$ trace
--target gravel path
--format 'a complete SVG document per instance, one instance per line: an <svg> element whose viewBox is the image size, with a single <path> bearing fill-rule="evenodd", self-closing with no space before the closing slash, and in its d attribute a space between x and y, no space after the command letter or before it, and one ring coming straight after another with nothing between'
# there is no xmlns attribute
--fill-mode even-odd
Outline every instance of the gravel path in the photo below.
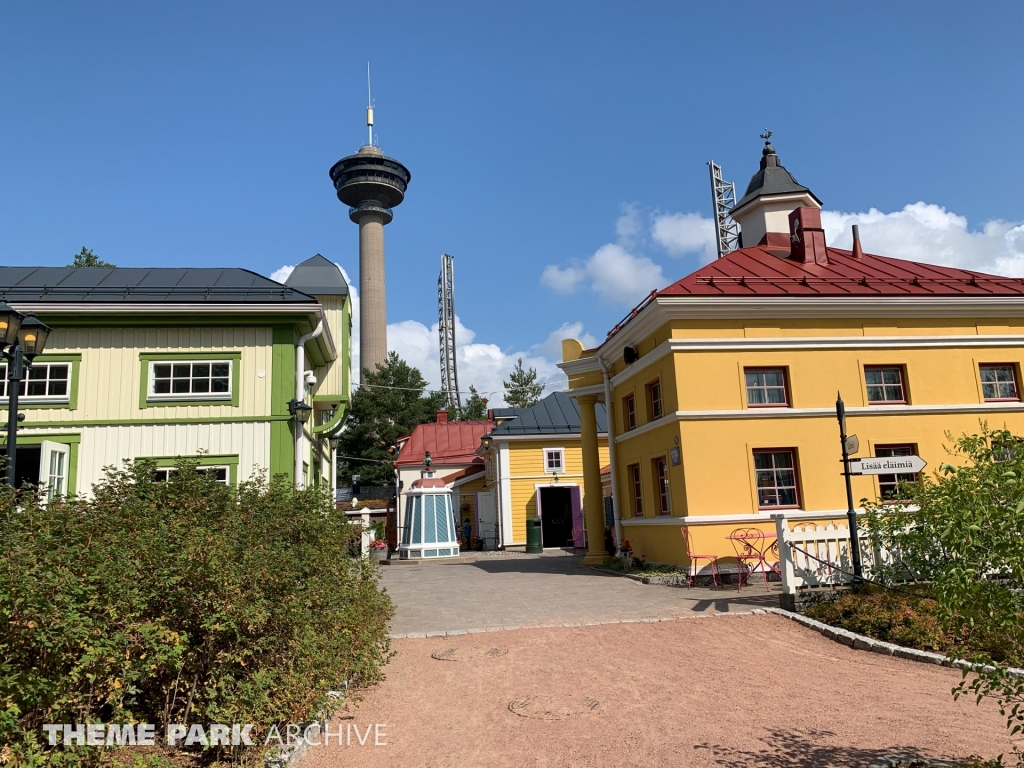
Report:
<svg viewBox="0 0 1024 768"><path fill-rule="evenodd" d="M1012 746L994 706L953 701L949 691L961 675L955 670L852 650L785 619L771 615L736 615L657 622L493 632L452 637L398 640L386 682L366 692L365 700L330 726L348 728L352 746L314 747L297 768L348 766L489 766L770 766L774 768L862 768L877 756L899 752L946 758L1008 753ZM374 723L386 724L379 739L387 746L359 745L351 726L363 732Z"/></svg>

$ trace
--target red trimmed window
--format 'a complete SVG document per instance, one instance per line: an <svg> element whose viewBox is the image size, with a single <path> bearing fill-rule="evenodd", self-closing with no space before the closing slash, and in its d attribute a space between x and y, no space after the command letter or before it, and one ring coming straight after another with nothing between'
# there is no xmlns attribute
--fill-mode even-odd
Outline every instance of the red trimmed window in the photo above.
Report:
<svg viewBox="0 0 1024 768"><path fill-rule="evenodd" d="M767 509L783 507L797 507L799 503L796 472L795 449L781 449L778 450L753 451L759 509Z"/></svg>
<svg viewBox="0 0 1024 768"><path fill-rule="evenodd" d="M639 464L633 464L628 467L629 476L632 486L633 517L643 517L642 488L641 470Z"/></svg>
<svg viewBox="0 0 1024 768"><path fill-rule="evenodd" d="M979 366L982 384L983 395L984 401L1020 401L1016 367L1012 364L983 364Z"/></svg>
<svg viewBox="0 0 1024 768"><path fill-rule="evenodd" d="M782 368L772 368L754 369L744 369L748 407L784 407L789 405L786 371Z"/></svg>
<svg viewBox="0 0 1024 768"><path fill-rule="evenodd" d="M898 473L900 474L878 475L881 499L892 499L897 497L895 492L899 482L916 482L918 473ZM887 457L910 456L916 454L916 446L911 444L902 445L880 445L875 448L875 457Z"/></svg>
<svg viewBox="0 0 1024 768"><path fill-rule="evenodd" d="M656 490L656 498L658 499L660 515L667 515L671 513L668 472L668 464L665 458L661 457L653 460L654 475Z"/></svg>
<svg viewBox="0 0 1024 768"><path fill-rule="evenodd" d="M904 372L902 366L865 366L865 378L867 390L868 404L903 404L907 403L904 381Z"/></svg>
<svg viewBox="0 0 1024 768"><path fill-rule="evenodd" d="M629 431L635 429L637 425L635 397L632 395L627 395L623 400L624 431Z"/></svg>
<svg viewBox="0 0 1024 768"><path fill-rule="evenodd" d="M655 381L647 385L649 407L652 420L661 418L663 414L662 393L660 381Z"/></svg>

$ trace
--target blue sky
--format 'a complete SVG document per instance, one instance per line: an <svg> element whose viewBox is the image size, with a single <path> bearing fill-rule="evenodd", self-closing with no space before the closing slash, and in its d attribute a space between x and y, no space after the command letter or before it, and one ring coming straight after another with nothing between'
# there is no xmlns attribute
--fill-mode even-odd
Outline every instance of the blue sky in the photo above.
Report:
<svg viewBox="0 0 1024 768"><path fill-rule="evenodd" d="M436 381L436 281L441 251L455 255L458 314L465 329L463 383L491 390L516 355L522 352L550 378L559 328L600 340L651 282L677 280L707 259L706 223L711 207L705 162L713 157L741 191L756 168L765 125L786 167L825 202L836 243L860 220L867 250L1024 275L1024 206L1024 108L1021 3L476 3L6 2L0 6L0 152L0 256L5 264L66 264L83 244L120 266L241 266L267 274L319 252L357 275L357 231L334 194L326 171L365 142L365 62L372 62L379 144L413 172L408 196L386 231L389 316L395 346Z"/></svg>

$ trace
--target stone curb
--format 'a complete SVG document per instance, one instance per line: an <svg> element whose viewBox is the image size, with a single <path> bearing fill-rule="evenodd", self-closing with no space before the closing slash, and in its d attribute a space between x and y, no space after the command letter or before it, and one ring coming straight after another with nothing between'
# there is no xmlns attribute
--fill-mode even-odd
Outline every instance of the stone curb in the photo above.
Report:
<svg viewBox="0 0 1024 768"><path fill-rule="evenodd" d="M775 614L789 619L816 631L827 638L857 650L864 650L875 653L918 662L961 669L976 670L992 669L960 659L953 660L942 654L905 647L882 641L826 624L798 613L791 612L780 608L764 608L763 612ZM1024 669L1009 668L1010 676L1019 678L1024 677Z"/></svg>
<svg viewBox="0 0 1024 768"><path fill-rule="evenodd" d="M716 617L747 616L772 612L778 610L771 608L757 608L749 610L730 612L720 612L701 614L692 614L657 617L558 622L551 621L520 625L459 629L440 631L400 633L389 633L389 639L418 639L460 636L470 634L510 631L526 629L558 628L563 627L569 628L615 624L657 623L670 621Z"/></svg>

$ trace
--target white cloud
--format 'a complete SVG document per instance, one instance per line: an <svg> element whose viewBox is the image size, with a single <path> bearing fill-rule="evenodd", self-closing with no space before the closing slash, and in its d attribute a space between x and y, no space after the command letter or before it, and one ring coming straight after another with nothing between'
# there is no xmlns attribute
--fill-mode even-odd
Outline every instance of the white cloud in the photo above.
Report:
<svg viewBox="0 0 1024 768"><path fill-rule="evenodd" d="M284 265L270 274L269 279L283 284L288 278L294 269L296 265Z"/></svg>
<svg viewBox="0 0 1024 768"><path fill-rule="evenodd" d="M490 407L503 407L503 383L515 366L517 359L522 357L524 368L534 367L538 373L538 381L548 385L544 391L545 395L563 389L567 386L566 378L555 363L561 360L560 340L571 335L581 336L593 342L593 337L585 334L581 323L566 323L550 335L546 341L522 351L505 352L497 344L475 342L476 333L463 325L457 315L456 320L456 349L460 390L467 393L471 384L488 400ZM388 325L388 346L410 365L420 370L431 389L441 389L441 380L439 358L438 323L428 327L417 320L405 320ZM550 355L549 351L556 336L559 345L557 355Z"/></svg>
<svg viewBox="0 0 1024 768"><path fill-rule="evenodd" d="M1024 276L1024 224L996 220L988 221L979 231L969 231L966 217L950 212L938 205L918 202L891 213L884 213L872 207L867 213L822 212L822 220L828 244L843 248L852 248L852 224L859 224L862 244L865 252L915 261L1016 277Z"/></svg>
<svg viewBox="0 0 1024 768"><path fill-rule="evenodd" d="M597 346L597 339L591 334L585 333L583 323L578 321L574 323L567 322L552 332L544 342L531 347L531 351L535 351L550 360L562 361L561 341L565 339L575 339L581 342L586 350Z"/></svg>
<svg viewBox="0 0 1024 768"><path fill-rule="evenodd" d="M541 284L546 286L560 294L569 294L574 292L578 286L586 277L586 269L571 266L564 268L553 265L547 265L541 275Z"/></svg>
<svg viewBox="0 0 1024 768"><path fill-rule="evenodd" d="M655 214L651 230L652 238L673 257L678 257L696 252L702 265L712 262L717 256L714 221L697 213L674 213L672 214Z"/></svg>
<svg viewBox="0 0 1024 768"><path fill-rule="evenodd" d="M591 256L583 262L574 262L567 266L547 265L540 276L541 284L561 294L574 293L582 283L589 281L589 287L596 292L608 303L632 306L645 297L651 290L663 287L666 283L662 268L646 256L634 255L631 251L636 249L643 231L642 217L635 205L624 205L622 214L616 222L617 242L604 244Z"/></svg>

